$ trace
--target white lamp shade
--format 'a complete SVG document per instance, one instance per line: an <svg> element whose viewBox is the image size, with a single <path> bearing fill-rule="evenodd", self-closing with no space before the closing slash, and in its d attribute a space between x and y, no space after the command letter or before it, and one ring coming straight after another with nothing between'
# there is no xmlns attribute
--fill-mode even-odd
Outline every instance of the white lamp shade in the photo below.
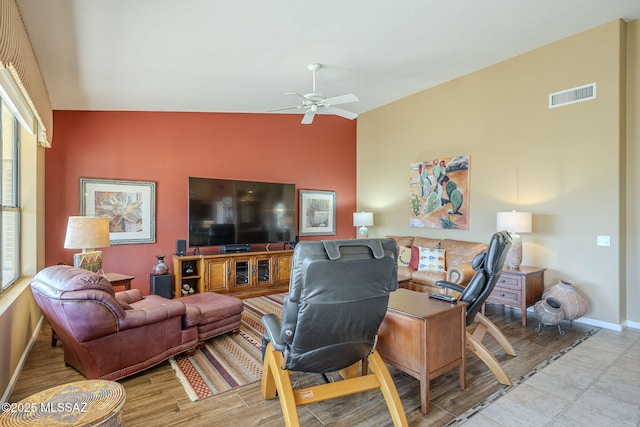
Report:
<svg viewBox="0 0 640 427"><path fill-rule="evenodd" d="M374 225L373 224L373 213L371 212L355 212L357 213L353 213L353 222L354 226L358 227L363 226L365 227Z"/></svg>
<svg viewBox="0 0 640 427"><path fill-rule="evenodd" d="M69 216L64 245L64 248L71 249L93 249L103 247L107 247L110 245L109 232L109 222L108 218L100 217L76 216Z"/></svg>
<svg viewBox="0 0 640 427"><path fill-rule="evenodd" d="M511 233L530 233L532 230L532 213L528 212L520 212L513 211L509 212L497 212L497 230L501 231L505 230Z"/></svg>

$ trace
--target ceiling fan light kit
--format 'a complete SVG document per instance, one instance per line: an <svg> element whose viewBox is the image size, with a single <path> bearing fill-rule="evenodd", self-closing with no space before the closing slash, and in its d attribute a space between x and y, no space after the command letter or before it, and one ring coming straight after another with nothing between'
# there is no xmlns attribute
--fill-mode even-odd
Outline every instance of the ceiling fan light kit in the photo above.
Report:
<svg viewBox="0 0 640 427"><path fill-rule="evenodd" d="M267 111L280 111L294 109L306 109L301 124L311 124L316 114L324 113L336 115L351 120L356 118L358 114L334 106L337 105L360 101L355 94L348 94L330 98L326 98L320 93L316 92L316 72L322 68L322 64L314 63L307 66L312 73L312 92L303 95L295 92L285 93L288 95L294 95L302 98L302 105L272 109Z"/></svg>

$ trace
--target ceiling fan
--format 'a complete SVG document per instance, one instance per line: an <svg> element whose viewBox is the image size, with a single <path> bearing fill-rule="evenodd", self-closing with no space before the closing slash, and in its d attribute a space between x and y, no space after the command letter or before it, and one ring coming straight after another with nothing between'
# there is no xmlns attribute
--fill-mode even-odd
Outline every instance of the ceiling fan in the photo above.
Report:
<svg viewBox="0 0 640 427"><path fill-rule="evenodd" d="M315 115L323 112L340 116L352 120L356 118L358 114L340 108L334 107L337 105L360 101L355 94L348 94L330 98L326 98L321 94L316 91L316 72L323 67L320 63L309 64L308 68L313 74L313 79L312 92L303 95L298 93L285 93L288 95L294 95L299 97L303 100L301 105L272 109L266 111L280 111L292 109L307 109L301 122L303 124L312 124Z"/></svg>

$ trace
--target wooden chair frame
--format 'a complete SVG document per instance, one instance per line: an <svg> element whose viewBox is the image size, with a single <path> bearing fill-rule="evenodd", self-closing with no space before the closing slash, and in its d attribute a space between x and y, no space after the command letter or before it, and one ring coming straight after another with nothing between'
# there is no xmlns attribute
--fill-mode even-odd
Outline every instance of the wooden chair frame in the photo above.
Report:
<svg viewBox="0 0 640 427"><path fill-rule="evenodd" d="M357 376L359 362L339 372L343 380L294 390L290 379L291 371L283 369L284 361L282 353L274 349L270 342L266 347L261 384L261 391L264 399L272 399L278 396L286 426L290 427L299 426L297 406L328 400L375 389L380 389L389 410L394 426L408 426L407 420L396 387L384 362L376 350L362 361L362 374Z"/></svg>
<svg viewBox="0 0 640 427"><path fill-rule="evenodd" d="M516 356L515 350L497 326L481 313L477 313L472 326L470 326L466 333L466 347L470 350L477 356L487 365L497 378L500 383L504 385L513 385L510 379L506 374L498 361L495 357L482 343L484 336L488 333L501 345L507 355Z"/></svg>

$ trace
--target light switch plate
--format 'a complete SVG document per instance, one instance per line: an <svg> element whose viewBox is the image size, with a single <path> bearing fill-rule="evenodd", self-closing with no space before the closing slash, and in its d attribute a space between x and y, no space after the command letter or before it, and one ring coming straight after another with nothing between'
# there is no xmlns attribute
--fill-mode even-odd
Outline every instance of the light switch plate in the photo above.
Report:
<svg viewBox="0 0 640 427"><path fill-rule="evenodd" d="M610 246L610 236L599 236L601 235L597 236L597 246Z"/></svg>

